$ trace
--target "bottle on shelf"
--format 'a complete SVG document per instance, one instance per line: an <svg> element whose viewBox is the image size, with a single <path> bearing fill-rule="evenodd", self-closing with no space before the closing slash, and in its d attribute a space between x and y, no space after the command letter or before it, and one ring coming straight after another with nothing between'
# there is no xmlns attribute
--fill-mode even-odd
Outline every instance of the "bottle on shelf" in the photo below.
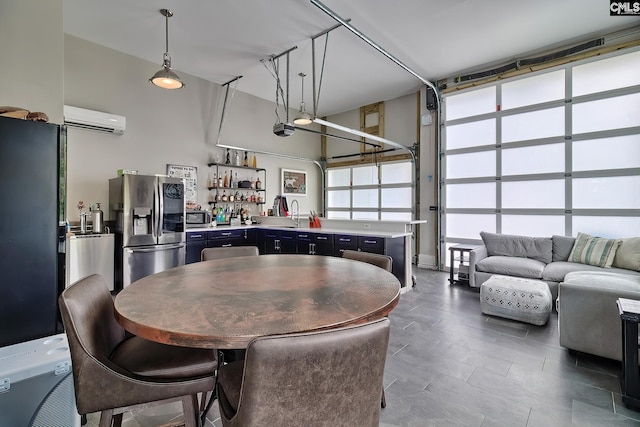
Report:
<svg viewBox="0 0 640 427"><path fill-rule="evenodd" d="M211 185L209 185L213 188L217 188L218 184L218 180L217 173L216 175L214 172L213 177L211 180Z"/></svg>
<svg viewBox="0 0 640 427"><path fill-rule="evenodd" d="M223 190L222 199L221 197L222 202L224 202L228 201L228 197L226 193L226 190Z"/></svg>
<svg viewBox="0 0 640 427"><path fill-rule="evenodd" d="M246 150L244 153L243 167L247 167L249 166L248 153Z"/></svg>
<svg viewBox="0 0 640 427"><path fill-rule="evenodd" d="M262 184L259 177L258 177L255 183L255 188L259 190L262 188Z"/></svg>
<svg viewBox="0 0 640 427"><path fill-rule="evenodd" d="M235 188L239 188L239 185L238 174L236 171L234 179Z"/></svg>
<svg viewBox="0 0 640 427"><path fill-rule="evenodd" d="M256 182L253 176L252 175L250 182L250 187L251 189L255 189Z"/></svg>
<svg viewBox="0 0 640 427"><path fill-rule="evenodd" d="M233 171L231 170L229 174L229 178L228 185L229 188L233 188L234 184L233 179Z"/></svg>
<svg viewBox="0 0 640 427"><path fill-rule="evenodd" d="M216 192L215 199L216 202L220 202L221 201L221 197L219 192Z"/></svg>
<svg viewBox="0 0 640 427"><path fill-rule="evenodd" d="M229 181L227 173L227 171L225 171L224 174L223 187L226 188L229 186Z"/></svg>
<svg viewBox="0 0 640 427"><path fill-rule="evenodd" d="M257 161L255 152L254 151L252 158L251 167L256 168L257 166Z"/></svg>
<svg viewBox="0 0 640 427"><path fill-rule="evenodd" d="M240 201L240 196L239 191L236 191L235 194L234 199L235 197L235 201Z"/></svg>
<svg viewBox="0 0 640 427"><path fill-rule="evenodd" d="M235 164L236 166L240 166L241 165L240 160L239 153L236 149L235 154Z"/></svg>
<svg viewBox="0 0 640 427"><path fill-rule="evenodd" d="M221 188L224 186L223 177L222 173L219 173L218 176L218 187Z"/></svg>
<svg viewBox="0 0 640 427"><path fill-rule="evenodd" d="M228 147L226 150L226 159L225 163L228 165L232 163L231 162L230 151Z"/></svg>
<svg viewBox="0 0 640 427"><path fill-rule="evenodd" d="M229 202L233 202L235 201L235 197L233 192L230 192L229 197Z"/></svg>

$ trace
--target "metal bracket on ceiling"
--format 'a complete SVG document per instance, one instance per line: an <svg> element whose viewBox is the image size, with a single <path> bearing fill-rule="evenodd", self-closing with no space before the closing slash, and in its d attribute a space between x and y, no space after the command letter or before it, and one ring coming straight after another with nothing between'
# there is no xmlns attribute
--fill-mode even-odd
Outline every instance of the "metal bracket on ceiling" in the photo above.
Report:
<svg viewBox="0 0 640 427"><path fill-rule="evenodd" d="M216 146L219 146L224 119L226 109L229 90L230 83L236 82L236 88L237 86L237 82L244 76L240 75L222 84L221 86L225 87L225 95L223 103L220 121L216 143ZM232 97L235 92L235 87L233 92Z"/></svg>
<svg viewBox="0 0 640 427"><path fill-rule="evenodd" d="M266 58L259 60L272 75L276 81L276 124L281 123L278 112L279 104L279 97L282 97L282 101L285 112L285 123L289 123L289 53L298 48L294 46L277 55L273 54ZM285 55L286 60L286 89L283 90L280 81L280 74L279 59ZM267 63L271 65L273 69L268 68Z"/></svg>

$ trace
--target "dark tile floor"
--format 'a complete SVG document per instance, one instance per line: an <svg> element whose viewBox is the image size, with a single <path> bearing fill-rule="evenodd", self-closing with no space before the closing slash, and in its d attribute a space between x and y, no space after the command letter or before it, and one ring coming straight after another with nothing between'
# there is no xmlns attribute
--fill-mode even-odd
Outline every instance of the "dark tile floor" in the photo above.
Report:
<svg viewBox="0 0 640 427"><path fill-rule="evenodd" d="M540 327L484 315L480 311L478 291L461 285L449 286L447 273L414 268L418 284L412 291L402 295L400 303L390 316L392 323L391 338L384 378L388 406L381 411L381 427L467 426L542 427L565 426L640 426L640 413L628 409L622 404L618 379L620 363L583 354L571 355L558 344L558 318L554 313L547 325ZM133 413L125 418L123 427L179 426L181 407L177 404ZM207 426L220 427L216 404L208 416ZM89 416L89 427L98 426L98 417Z"/></svg>

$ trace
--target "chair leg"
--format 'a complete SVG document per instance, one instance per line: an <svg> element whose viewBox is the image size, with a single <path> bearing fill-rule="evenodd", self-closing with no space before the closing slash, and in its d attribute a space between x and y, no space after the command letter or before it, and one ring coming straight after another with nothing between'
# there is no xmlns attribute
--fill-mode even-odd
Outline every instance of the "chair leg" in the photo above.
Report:
<svg viewBox="0 0 640 427"><path fill-rule="evenodd" d="M386 400L384 388L383 387L381 398L381 408L386 408Z"/></svg>
<svg viewBox="0 0 640 427"><path fill-rule="evenodd" d="M200 418L197 412L198 404L197 395L182 396L182 401L184 417L185 427L200 427Z"/></svg>
<svg viewBox="0 0 640 427"><path fill-rule="evenodd" d="M207 393L206 391L201 393L201 398L199 408L201 412L205 410L208 392Z"/></svg>
<svg viewBox="0 0 640 427"><path fill-rule="evenodd" d="M101 412L99 427L114 427L121 427L122 419L124 414L121 413L114 415L114 409L106 409Z"/></svg>

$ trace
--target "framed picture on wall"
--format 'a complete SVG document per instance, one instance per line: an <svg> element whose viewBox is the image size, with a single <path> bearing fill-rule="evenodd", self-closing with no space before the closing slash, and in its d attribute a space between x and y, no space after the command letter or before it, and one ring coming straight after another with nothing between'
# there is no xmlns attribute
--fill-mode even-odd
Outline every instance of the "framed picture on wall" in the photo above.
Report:
<svg viewBox="0 0 640 427"><path fill-rule="evenodd" d="M167 164L167 174L169 177L182 178L185 180L185 204L187 209L198 209L197 200L197 167L191 166L176 165L172 164Z"/></svg>
<svg viewBox="0 0 640 427"><path fill-rule="evenodd" d="M306 196L307 192L306 171L286 169L282 168L281 171L281 195L302 196Z"/></svg>

